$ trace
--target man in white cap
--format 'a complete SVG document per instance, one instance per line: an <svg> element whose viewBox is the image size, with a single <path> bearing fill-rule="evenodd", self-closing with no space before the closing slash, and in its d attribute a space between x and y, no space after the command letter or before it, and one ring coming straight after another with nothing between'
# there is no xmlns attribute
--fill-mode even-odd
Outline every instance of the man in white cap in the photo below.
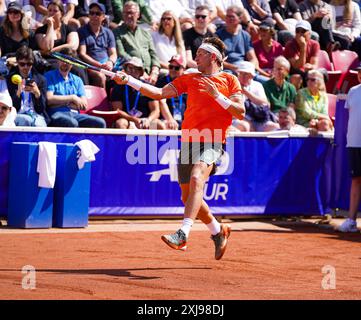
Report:
<svg viewBox="0 0 361 320"><path fill-rule="evenodd" d="M13 109L11 97L8 93L3 91L4 92L0 92L0 126L12 127L16 126L14 120L16 116L16 111L14 107Z"/></svg>
<svg viewBox="0 0 361 320"><path fill-rule="evenodd" d="M361 97L361 84L358 85L353 87L349 90L345 106L349 111L349 116L347 134L347 147L351 179L350 203L349 208L349 213L348 217L338 229L340 232L359 232L356 221L361 199L361 125L360 127L361 119L361 107L360 103ZM358 81L361 83L361 65L357 68L358 72Z"/></svg>
<svg viewBox="0 0 361 320"><path fill-rule="evenodd" d="M289 74L298 76L291 77L291 83L295 85L296 89L299 89L302 84L302 81L305 80L305 73L309 70L316 69L318 62L318 54L320 50L320 46L318 42L311 39L311 26L309 22L304 20L300 20L296 25L296 34L295 38L291 40L287 43L285 47L284 56L290 61L291 65L291 70Z"/></svg>
<svg viewBox="0 0 361 320"><path fill-rule="evenodd" d="M188 93L187 108L182 125L181 149L178 167L178 178L182 194L182 200L185 205L183 224L175 233L164 235L161 238L167 245L176 250L182 250L186 248L192 226L197 217L209 228L215 247L215 259L219 260L224 255L231 230L229 225L218 222L211 212L209 207L203 198L205 184L211 174L215 172L217 162L223 153L222 146L225 142L227 129L232 124L232 116L242 120L245 113L240 84L235 76L221 71L225 55L225 45L219 38L214 37L204 39L197 51L195 59L199 73L184 74L162 88L158 88L149 84L145 84L122 72L118 73L114 80L119 84L131 86L145 95L157 100L176 97L184 93Z"/></svg>
<svg viewBox="0 0 361 320"><path fill-rule="evenodd" d="M241 85L243 94L245 98L246 114L245 119L242 120L234 119L232 125L240 131L272 131L279 128L278 124L272 121L271 120L270 104L268 100L262 84L253 80L256 74L255 68L254 64L248 61L243 61L239 63L239 67L237 71L238 75L238 79ZM257 115L254 112L256 107L259 111Z"/></svg>

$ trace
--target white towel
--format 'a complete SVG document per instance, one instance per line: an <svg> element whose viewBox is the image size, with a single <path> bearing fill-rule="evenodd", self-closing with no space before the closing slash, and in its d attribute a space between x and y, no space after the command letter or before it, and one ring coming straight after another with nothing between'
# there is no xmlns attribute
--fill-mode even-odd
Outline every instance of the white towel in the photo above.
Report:
<svg viewBox="0 0 361 320"><path fill-rule="evenodd" d="M91 141L86 139L79 141L74 144L79 147L81 151L81 155L80 156L77 163L78 164L78 168L81 169L84 167L84 163L86 162L90 162L95 161L95 154L99 152L101 150Z"/></svg>
<svg viewBox="0 0 361 320"><path fill-rule="evenodd" d="M56 144L51 142L38 142L39 148L37 168L37 172L39 173L39 177L38 186L45 188L54 188L56 172L56 159L57 153Z"/></svg>

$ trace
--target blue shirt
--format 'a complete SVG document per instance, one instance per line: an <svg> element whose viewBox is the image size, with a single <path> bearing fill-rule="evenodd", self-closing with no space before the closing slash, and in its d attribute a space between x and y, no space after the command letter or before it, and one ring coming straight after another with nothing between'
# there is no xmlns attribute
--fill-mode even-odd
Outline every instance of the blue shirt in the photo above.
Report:
<svg viewBox="0 0 361 320"><path fill-rule="evenodd" d="M245 31L241 29L239 30L238 34L234 35L227 32L225 28L221 28L216 33L221 40L225 43L226 47L226 56L228 56L226 61L232 64L236 64L238 62L247 60L245 55L251 50L253 50L253 48L250 35Z"/></svg>
<svg viewBox="0 0 361 320"><path fill-rule="evenodd" d="M92 31L89 25L89 23L78 30L80 45L86 45L86 53L91 57L101 63L105 63L109 58L108 51L109 48L115 48L115 38L113 32L109 29L105 27L101 27L101 28L99 33L97 37Z"/></svg>
<svg viewBox="0 0 361 320"><path fill-rule="evenodd" d="M86 96L85 92L85 88L81 78L71 73L68 74L68 78L69 79L65 80L58 69L44 73L44 75L47 81L47 91L51 91L55 95L77 95L78 97L82 97ZM65 105L64 106L54 107L48 108L49 114L52 114L56 112L61 111L65 112L70 111L77 112L76 110L72 109L69 106Z"/></svg>

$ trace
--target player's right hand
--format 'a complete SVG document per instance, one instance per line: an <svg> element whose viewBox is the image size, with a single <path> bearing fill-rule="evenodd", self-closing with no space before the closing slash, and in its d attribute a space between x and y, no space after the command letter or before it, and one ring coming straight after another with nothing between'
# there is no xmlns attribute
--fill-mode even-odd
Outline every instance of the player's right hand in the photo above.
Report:
<svg viewBox="0 0 361 320"><path fill-rule="evenodd" d="M124 72L120 71L119 70L113 78L112 78L116 83L120 85L124 85L127 84L128 80L128 75Z"/></svg>

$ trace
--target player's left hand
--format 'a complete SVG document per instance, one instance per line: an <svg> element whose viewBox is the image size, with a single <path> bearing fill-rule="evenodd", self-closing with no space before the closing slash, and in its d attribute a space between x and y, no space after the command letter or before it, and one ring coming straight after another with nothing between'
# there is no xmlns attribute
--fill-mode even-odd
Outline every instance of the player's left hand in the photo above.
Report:
<svg viewBox="0 0 361 320"><path fill-rule="evenodd" d="M214 82L210 80L210 79L206 77L202 77L200 82L199 85L200 89L199 90L208 94L214 98L217 98L219 94L219 92Z"/></svg>

